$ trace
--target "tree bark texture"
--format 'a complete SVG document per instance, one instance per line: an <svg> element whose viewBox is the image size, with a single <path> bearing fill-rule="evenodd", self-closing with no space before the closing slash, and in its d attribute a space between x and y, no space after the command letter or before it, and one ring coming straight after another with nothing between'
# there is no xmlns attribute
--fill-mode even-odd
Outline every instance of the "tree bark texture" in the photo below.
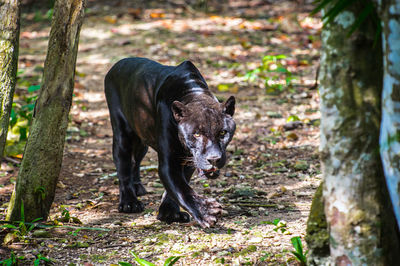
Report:
<svg viewBox="0 0 400 266"><path fill-rule="evenodd" d="M385 206L384 185L384 177L379 154L379 134L381 114L382 60L381 45L373 46L376 26L371 23L365 23L353 34L349 37L348 32L362 9L356 2L337 16L332 23L327 24L322 33L323 48L321 54L320 87L321 107L321 142L320 146L324 185L323 197L328 228L330 235L330 265L391 265L387 262L392 258L384 248L385 238L393 236L383 234L383 218L387 212L392 212ZM323 12L329 10L329 5Z"/></svg>
<svg viewBox="0 0 400 266"><path fill-rule="evenodd" d="M400 229L400 5L399 1L392 0L381 1L380 11L382 23L382 41L384 54L383 58L384 64L384 74L382 100L382 117L380 141L382 161L387 184L398 226Z"/></svg>
<svg viewBox="0 0 400 266"><path fill-rule="evenodd" d="M324 211L324 204L322 195L324 183L322 181L320 185L314 195L307 223L307 227L305 240L306 240L309 251L307 258L308 265L326 265L329 261L329 257L330 253L329 248L329 236L326 218Z"/></svg>
<svg viewBox="0 0 400 266"><path fill-rule="evenodd" d="M25 211L25 220L30 221L36 218L47 219L50 208L53 201L57 182L61 167L65 136L68 123L68 116L72 101L72 96L74 84L74 77L80 30L83 21L85 0L57 0L54 7L54 13L49 40L48 52L45 62L42 87L35 108L34 117L24 155L15 187L10 203L6 219L15 221L20 219L21 204L23 200Z"/></svg>
<svg viewBox="0 0 400 266"><path fill-rule="evenodd" d="M11 109L12 109L13 96L16 84L16 77L18 61L19 32L20 26L20 0L1 0L0 3L0 159L3 155L7 136Z"/></svg>

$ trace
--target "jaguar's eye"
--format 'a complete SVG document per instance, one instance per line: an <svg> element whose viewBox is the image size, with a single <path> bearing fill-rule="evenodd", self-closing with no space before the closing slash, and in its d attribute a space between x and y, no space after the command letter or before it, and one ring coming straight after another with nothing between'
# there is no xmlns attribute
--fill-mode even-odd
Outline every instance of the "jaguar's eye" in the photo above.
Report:
<svg viewBox="0 0 400 266"><path fill-rule="evenodd" d="M224 137L227 133L227 131L226 130L222 130L220 133L220 137Z"/></svg>
<svg viewBox="0 0 400 266"><path fill-rule="evenodd" d="M201 136L200 133L197 132L192 135L196 138L199 138Z"/></svg>

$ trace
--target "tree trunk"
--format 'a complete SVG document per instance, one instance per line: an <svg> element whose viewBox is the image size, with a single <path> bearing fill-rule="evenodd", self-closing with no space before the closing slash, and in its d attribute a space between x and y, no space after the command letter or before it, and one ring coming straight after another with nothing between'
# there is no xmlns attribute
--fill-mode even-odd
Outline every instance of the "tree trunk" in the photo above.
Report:
<svg viewBox="0 0 400 266"><path fill-rule="evenodd" d="M16 78L18 59L19 33L20 25L20 0L0 0L0 16L1 20L0 25L0 159L3 155L6 141L13 98L16 82Z"/></svg>
<svg viewBox="0 0 400 266"><path fill-rule="evenodd" d="M72 95L74 84L74 77L80 29L83 21L85 0L57 0L55 4L47 56L45 62L42 87L35 108L34 117L24 155L14 191L12 195L6 219L15 221L20 219L21 202L24 203L26 221L31 221L36 218L47 219L50 208L53 201L58 178L61 167L65 136L68 123L68 116L72 101Z"/></svg>
<svg viewBox="0 0 400 266"><path fill-rule="evenodd" d="M321 57L320 88L321 106L321 142L320 146L324 185L323 198L325 205L325 211L330 237L330 263L337 265L393 265L388 263L396 255L398 246L393 246L391 251L383 248L388 239L397 237L395 231L388 232L384 227L386 221L381 217L390 217L391 209L387 207L384 191L384 177L379 154L380 105L382 81L382 56L380 44L373 48L376 27L368 22L363 24L358 31L349 37L347 35L356 18L360 15L362 9L356 1L351 7L341 12L334 20L325 27L322 33L323 47ZM399 243L397 238L394 244Z"/></svg>
<svg viewBox="0 0 400 266"><path fill-rule="evenodd" d="M393 0L387 1L380 1L382 6L380 10L383 28L384 74L382 100L382 114L381 133L380 140L382 161L387 184L398 226L400 229L400 9L398 1Z"/></svg>

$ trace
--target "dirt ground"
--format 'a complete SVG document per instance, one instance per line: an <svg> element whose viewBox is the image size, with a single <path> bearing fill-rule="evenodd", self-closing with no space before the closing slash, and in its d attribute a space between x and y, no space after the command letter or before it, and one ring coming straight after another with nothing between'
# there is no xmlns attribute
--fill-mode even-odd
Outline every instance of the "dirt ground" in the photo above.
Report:
<svg viewBox="0 0 400 266"><path fill-rule="evenodd" d="M320 20L307 17L312 8L308 1L231 1L224 6L210 3L207 10L203 7L190 8L177 1L89 1L86 20L81 32L74 97L62 168L50 220L59 222L63 208L83 223L63 222L63 226L38 229L42 234L32 232L24 241L16 241L1 246L0 260L10 257L11 251L18 256L25 256L20 265L30 265L39 254L53 260L55 265L111 265L123 261L135 264L131 250L140 257L161 266L169 256L183 256L175 265L293 265L297 263L290 252L293 248L290 239L295 236L300 236L304 244L306 224L313 193L320 183L320 169L318 157L319 131L318 93L314 85L318 60ZM217 180L204 180L194 176L192 185L198 193L218 199L226 212L214 228L203 229L194 224L167 224L159 222L156 217L163 189L158 178L156 153L151 150L142 163L142 180L149 194L141 197L146 210L139 214L123 214L118 212L118 181L111 155L112 133L103 90L103 78L110 67L118 60L130 56L147 57L165 64L175 65L185 60L191 60L200 70L214 93L222 100L234 94L238 102L234 118L238 128L228 150L230 160ZM45 10L28 9L24 12L21 31L19 67L26 70L24 75L34 74L44 63L50 26L48 21L35 21L34 14ZM280 93L267 93L263 81L248 82L243 75L259 66L264 55L287 55L280 63L295 77L290 87L285 86ZM0 220L4 220L5 212L18 171L17 165L3 159L0 180ZM296 123L287 122L297 117L301 120ZM0 234L1 240L8 231L2 230ZM280 219L281 223L274 225L274 219Z"/></svg>

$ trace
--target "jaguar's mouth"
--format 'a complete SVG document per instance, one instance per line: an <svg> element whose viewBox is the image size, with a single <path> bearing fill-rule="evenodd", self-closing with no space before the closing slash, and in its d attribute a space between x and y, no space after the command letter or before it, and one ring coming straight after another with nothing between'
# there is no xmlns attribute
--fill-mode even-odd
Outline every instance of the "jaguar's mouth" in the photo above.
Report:
<svg viewBox="0 0 400 266"><path fill-rule="evenodd" d="M219 168L213 167L210 169L206 170L198 169L200 177L205 177L209 179L215 179L219 176L220 172Z"/></svg>

